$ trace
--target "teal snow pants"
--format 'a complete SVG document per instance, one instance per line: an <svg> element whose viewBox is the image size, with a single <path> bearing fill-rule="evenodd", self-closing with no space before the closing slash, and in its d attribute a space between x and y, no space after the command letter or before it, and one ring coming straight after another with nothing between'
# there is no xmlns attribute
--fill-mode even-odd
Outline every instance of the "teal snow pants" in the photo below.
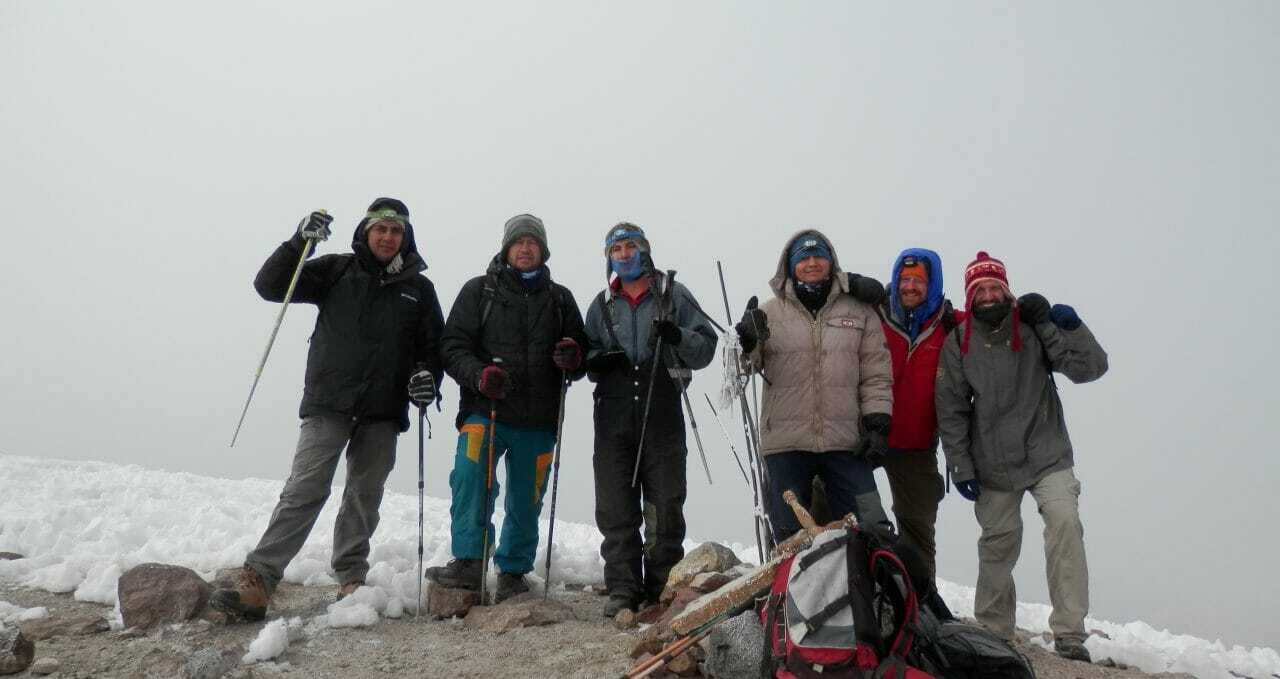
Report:
<svg viewBox="0 0 1280 679"><path fill-rule="evenodd" d="M549 476L556 433L551 430L512 427L501 423L497 424L493 450L494 475L486 504L486 464L488 460L491 428L489 418L473 414L467 417L460 429L450 483L452 495L451 514L451 550L454 557L460 559L478 559L483 558L485 531L489 530L489 545L492 550L496 533L491 520L500 488L496 474L496 464L505 456L507 489L504 501L505 517L493 560L502 573L524 574L533 570L539 538L538 521Z"/></svg>

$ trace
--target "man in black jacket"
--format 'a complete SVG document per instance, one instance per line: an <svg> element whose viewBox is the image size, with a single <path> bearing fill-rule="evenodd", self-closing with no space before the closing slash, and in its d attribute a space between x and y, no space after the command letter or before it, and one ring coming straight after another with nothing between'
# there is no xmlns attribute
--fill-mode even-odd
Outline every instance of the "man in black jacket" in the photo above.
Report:
<svg viewBox="0 0 1280 679"><path fill-rule="evenodd" d="M493 466L505 454L507 489L504 506L506 516L493 558L499 570L496 595L497 602L528 590L524 575L532 570L538 542L538 520L552 462L562 383L582 378L583 347L586 343L581 314L570 290L554 282L545 263L550 256L544 224L536 217L522 213L506 222L501 251L491 260L486 273L465 283L449 314L442 341L442 354L447 372L460 385L459 434L454 465L451 475L451 561L445 566L428 568L426 577L444 587L479 589L486 543L492 547L496 533L490 522L499 489ZM496 427L490 415L496 411Z"/></svg>
<svg viewBox="0 0 1280 679"><path fill-rule="evenodd" d="M363 585L368 568L369 541L377 526L384 484L394 464L397 435L410 427L407 408L410 397L421 406L438 399L436 386L442 374L439 346L443 318L432 281L420 273L428 267L418 253L407 207L398 199L378 198L353 232L352 254L324 255L304 264L291 301L316 304L319 312L309 349L301 408L301 432L291 471L264 535L245 561L235 585L212 593L212 606L242 619L261 620L284 570L303 545L325 503L344 447L347 452L347 480L334 531L332 567L341 585L339 599ZM267 301L282 302L307 240L327 240L331 216L315 211L301 221L295 234L269 257L254 280L255 289Z"/></svg>

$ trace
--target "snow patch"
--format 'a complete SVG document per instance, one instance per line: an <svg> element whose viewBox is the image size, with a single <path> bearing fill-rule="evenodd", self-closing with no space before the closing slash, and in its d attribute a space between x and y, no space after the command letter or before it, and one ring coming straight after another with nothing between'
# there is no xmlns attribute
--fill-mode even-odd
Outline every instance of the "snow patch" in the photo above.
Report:
<svg viewBox="0 0 1280 679"><path fill-rule="evenodd" d="M290 631L302 629L302 618L296 617L288 620L281 618L267 623L249 646L248 651L242 658L242 662L248 664L271 660L278 657L286 651L290 642Z"/></svg>
<svg viewBox="0 0 1280 679"><path fill-rule="evenodd" d="M48 616L48 611L45 607L25 608L0 600L0 627L6 624L17 624L22 622L44 618Z"/></svg>

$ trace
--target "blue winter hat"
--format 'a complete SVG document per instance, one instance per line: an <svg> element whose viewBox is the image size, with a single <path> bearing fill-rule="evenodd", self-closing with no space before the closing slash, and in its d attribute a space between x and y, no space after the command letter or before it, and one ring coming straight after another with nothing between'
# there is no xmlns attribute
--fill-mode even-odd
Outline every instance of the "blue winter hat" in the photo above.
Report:
<svg viewBox="0 0 1280 679"><path fill-rule="evenodd" d="M605 237L604 252L607 257L610 250L615 243L625 240L634 240L641 252L648 252L650 247L643 228L628 222L620 222L611 228Z"/></svg>
<svg viewBox="0 0 1280 679"><path fill-rule="evenodd" d="M792 275L798 263L810 257L820 257L832 261L831 251L825 240L813 234L809 234L794 240L791 245L788 256L788 275Z"/></svg>

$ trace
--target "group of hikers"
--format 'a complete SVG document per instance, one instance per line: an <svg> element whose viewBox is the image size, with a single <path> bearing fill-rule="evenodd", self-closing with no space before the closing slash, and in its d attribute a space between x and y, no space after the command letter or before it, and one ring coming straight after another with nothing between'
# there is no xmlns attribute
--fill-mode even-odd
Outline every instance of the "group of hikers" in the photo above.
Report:
<svg viewBox="0 0 1280 679"><path fill-rule="evenodd" d="M243 619L261 619L288 563L302 547L327 498L343 449L347 451L347 479L334 530L332 566L344 598L364 583L385 482L394 464L397 435L409 429L409 402L421 409L440 400L444 372L459 385L458 441L451 473L451 561L426 570L425 578L444 587L481 589L490 553L497 568L496 602L526 591L538 544L538 523L563 413L563 388L586 375L593 384L595 519L602 536L607 617L658 599L672 567L684 556L687 446L682 398L691 372L708 366L717 355L717 328L689 290L656 267L645 230L627 221L609 228L602 242L607 285L588 305L585 322L571 291L552 280L546 227L531 214L506 221L499 250L482 274L464 284L446 320L416 244L407 207L395 198L378 198L354 229L351 254L329 254L306 261L294 277L307 244L327 240L331 218L323 211L310 213L264 263L253 284L267 301L293 300L319 306L308 355L298 444L289 475L267 528L232 585L214 592L212 605ZM964 270L965 309L958 312L944 296L942 259L930 249L908 248L894 261L888 285L841 269L832 241L816 230L802 230L785 241L770 286L774 296L758 306L753 298L729 339L741 345L741 370L761 377L758 451L763 460L763 507L774 541L781 542L801 527L781 494L790 489L808 506L818 478L831 512L895 536L921 556L931 582L935 573L937 510L946 490L935 452L940 439L950 482L973 506L981 531L974 614L984 628L1012 640L1016 599L1012 571L1022 543L1021 499L1030 492L1043 520L1055 650L1064 657L1087 661L1088 579L1073 454L1052 372L1080 384L1106 372L1107 356L1073 309L1032 292L1014 297L1003 262L981 251ZM493 466L506 458L505 518L499 534L490 521L499 492ZM883 465L889 482L896 529L883 508L872 472Z"/></svg>

